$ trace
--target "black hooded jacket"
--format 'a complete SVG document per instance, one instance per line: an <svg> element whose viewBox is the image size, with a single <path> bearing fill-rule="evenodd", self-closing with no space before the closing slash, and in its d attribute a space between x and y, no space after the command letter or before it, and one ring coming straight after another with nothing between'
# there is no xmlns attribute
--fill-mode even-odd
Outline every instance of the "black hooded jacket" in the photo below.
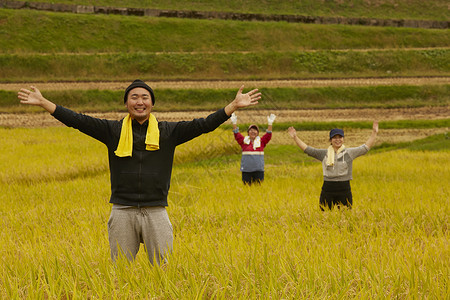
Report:
<svg viewBox="0 0 450 300"><path fill-rule="evenodd" d="M111 185L111 194L110 203L140 207L145 206L168 206L167 199L170 183L175 147L205 133L212 131L229 118L224 109L219 110L205 118L195 119L191 121L171 122L158 122L160 133L159 150L153 151L145 151L145 141L148 124L148 120L141 125L136 120L132 120L133 138L133 151L131 157L117 157L114 152L117 148L121 131L123 119L119 121L100 119L77 113L58 105L56 109L52 115L67 126L75 128L105 144L108 150Z"/></svg>

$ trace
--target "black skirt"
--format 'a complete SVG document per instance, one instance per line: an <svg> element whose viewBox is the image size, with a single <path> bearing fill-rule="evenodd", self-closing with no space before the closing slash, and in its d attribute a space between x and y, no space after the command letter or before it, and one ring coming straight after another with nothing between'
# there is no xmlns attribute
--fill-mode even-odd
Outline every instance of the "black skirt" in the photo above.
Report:
<svg viewBox="0 0 450 300"><path fill-rule="evenodd" d="M351 190L350 181L324 181L320 197L320 206L321 210L325 210L326 208L331 209L335 206L345 206L351 209L352 203L352 194Z"/></svg>

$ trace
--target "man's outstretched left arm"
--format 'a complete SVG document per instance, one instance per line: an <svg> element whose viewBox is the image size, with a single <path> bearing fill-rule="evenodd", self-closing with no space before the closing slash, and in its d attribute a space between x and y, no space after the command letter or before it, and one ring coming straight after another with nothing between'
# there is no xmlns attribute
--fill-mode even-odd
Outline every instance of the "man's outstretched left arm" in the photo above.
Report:
<svg viewBox="0 0 450 300"><path fill-rule="evenodd" d="M258 92L258 89L254 89L244 94L242 93L244 88L243 84L238 91L234 100L225 107L225 113L229 116L238 109L250 106L256 105L261 98L261 94L262 93Z"/></svg>

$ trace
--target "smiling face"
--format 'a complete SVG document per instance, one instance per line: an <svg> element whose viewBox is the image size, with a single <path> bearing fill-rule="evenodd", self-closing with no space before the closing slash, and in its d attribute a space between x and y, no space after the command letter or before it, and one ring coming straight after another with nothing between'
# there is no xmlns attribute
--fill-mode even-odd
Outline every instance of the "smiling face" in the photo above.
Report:
<svg viewBox="0 0 450 300"><path fill-rule="evenodd" d="M248 134L251 140L253 140L259 135L259 131L254 128L250 128L248 131Z"/></svg>
<svg viewBox="0 0 450 300"><path fill-rule="evenodd" d="M127 101L125 104L130 115L132 119L137 120L141 124L147 120L148 120L153 107L151 96L149 91L144 88L138 87L131 90L128 94Z"/></svg>
<svg viewBox="0 0 450 300"><path fill-rule="evenodd" d="M344 141L344 137L338 134L337 134L330 139L332 147L336 150L337 150L343 145Z"/></svg>

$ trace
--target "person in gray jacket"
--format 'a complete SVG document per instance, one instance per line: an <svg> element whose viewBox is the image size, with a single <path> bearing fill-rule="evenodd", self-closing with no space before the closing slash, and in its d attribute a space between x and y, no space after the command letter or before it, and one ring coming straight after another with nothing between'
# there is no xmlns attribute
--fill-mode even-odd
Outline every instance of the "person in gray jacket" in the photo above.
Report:
<svg viewBox="0 0 450 300"><path fill-rule="evenodd" d="M353 202L350 181L352 178L352 163L354 159L367 153L374 144L378 131L378 121L373 123L372 133L366 143L358 147L348 148L344 147L344 130L335 128L331 130L329 136L329 140L331 144L327 149L317 149L309 146L298 137L296 131L293 127L288 127L288 133L294 140L299 147L308 155L317 159L322 162L324 181L320 197L320 207L322 211L326 208L332 209L335 206L345 206L351 209Z"/></svg>
<svg viewBox="0 0 450 300"><path fill-rule="evenodd" d="M126 88L124 95L124 104L129 114L122 120L108 120L95 118L69 110L46 99L37 88L21 89L18 93L19 103L42 107L65 125L76 129L107 145L110 172L112 209L108 224L108 233L112 259L115 261L122 252L129 261L134 260L141 243L145 245L150 263L167 262L167 255L171 252L173 243L173 230L166 209L175 149L177 146L205 133L212 131L228 119L235 110L257 104L262 95L256 88L247 93L242 93L244 86L239 89L234 100L224 107L204 118L195 119L191 121L170 122L158 121L151 112L155 104L155 97L152 88L140 80L136 80Z"/></svg>

